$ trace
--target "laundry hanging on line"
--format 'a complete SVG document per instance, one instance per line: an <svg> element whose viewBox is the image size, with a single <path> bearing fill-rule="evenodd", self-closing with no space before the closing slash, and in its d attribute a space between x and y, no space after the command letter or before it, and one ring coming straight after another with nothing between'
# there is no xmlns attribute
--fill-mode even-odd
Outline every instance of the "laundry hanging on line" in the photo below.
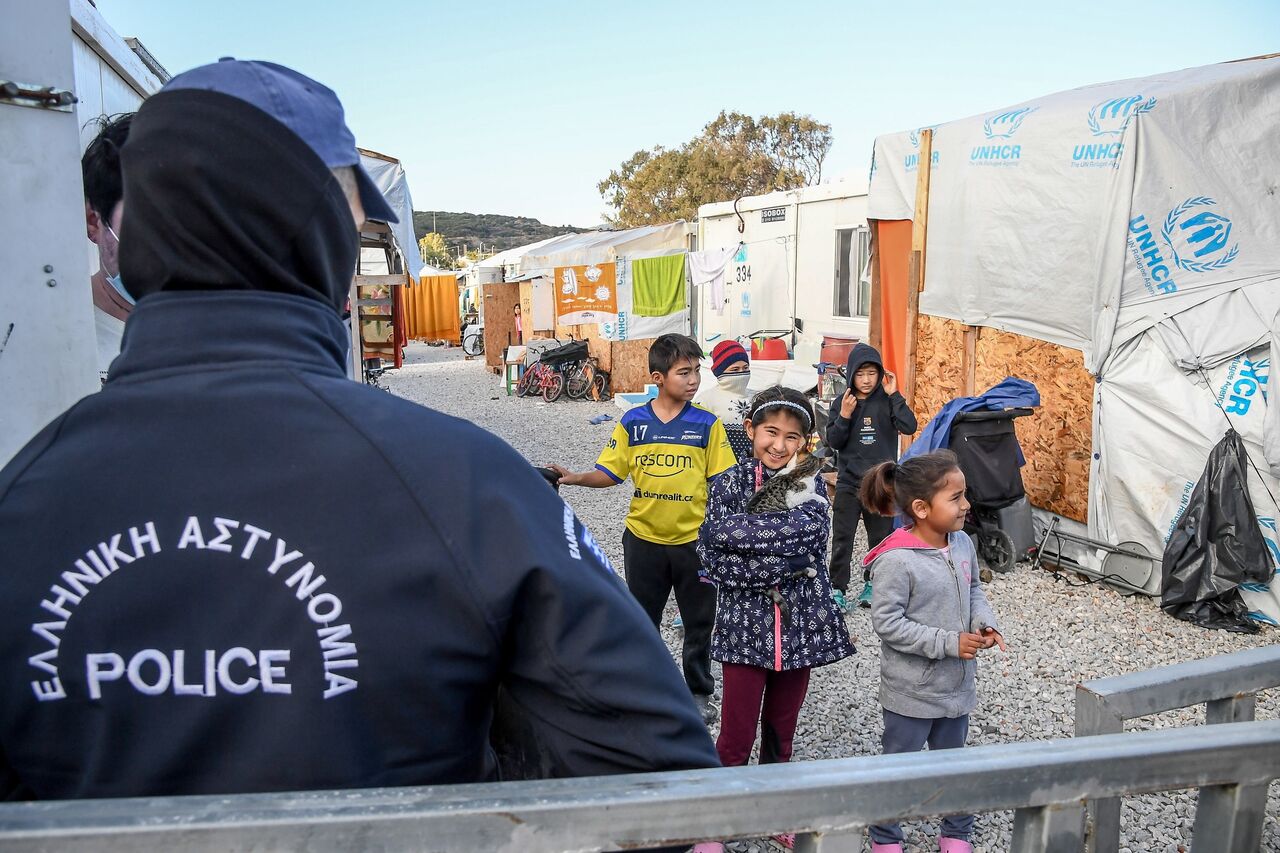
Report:
<svg viewBox="0 0 1280 853"><path fill-rule="evenodd" d="M676 254L634 260L632 264L632 310L635 315L648 317L662 317L684 309L686 302L685 254Z"/></svg>
<svg viewBox="0 0 1280 853"><path fill-rule="evenodd" d="M723 315L726 308L725 281L725 271L737 253L740 246L724 249L713 249L697 252L690 252L687 257L691 280L695 286L709 286L711 304L717 315Z"/></svg>

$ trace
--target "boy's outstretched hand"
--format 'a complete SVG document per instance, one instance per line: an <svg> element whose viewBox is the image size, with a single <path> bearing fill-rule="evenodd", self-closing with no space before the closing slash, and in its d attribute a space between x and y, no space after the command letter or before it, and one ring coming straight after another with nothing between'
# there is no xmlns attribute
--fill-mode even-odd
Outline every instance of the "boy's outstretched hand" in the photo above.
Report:
<svg viewBox="0 0 1280 853"><path fill-rule="evenodd" d="M570 471L562 466L553 463L546 466L546 467L556 472L560 477L558 483L561 485L576 485L574 473Z"/></svg>
<svg viewBox="0 0 1280 853"><path fill-rule="evenodd" d="M558 485L571 485L595 488L602 488L616 485L618 481L598 469L580 473L572 472L562 466L548 463L547 468L559 475Z"/></svg>
<svg viewBox="0 0 1280 853"><path fill-rule="evenodd" d="M883 375L882 382L883 387L886 394L891 395L895 394L898 390L896 375L891 372L886 370Z"/></svg>
<svg viewBox="0 0 1280 853"><path fill-rule="evenodd" d="M959 650L958 657L961 659L974 659L979 650L986 647L986 642L982 635L975 633L963 632L959 634Z"/></svg>
<svg viewBox="0 0 1280 853"><path fill-rule="evenodd" d="M1003 653L1007 651L1006 644L1001 634L995 629L990 627L982 628L981 636L982 636L985 648L990 648L997 645Z"/></svg>

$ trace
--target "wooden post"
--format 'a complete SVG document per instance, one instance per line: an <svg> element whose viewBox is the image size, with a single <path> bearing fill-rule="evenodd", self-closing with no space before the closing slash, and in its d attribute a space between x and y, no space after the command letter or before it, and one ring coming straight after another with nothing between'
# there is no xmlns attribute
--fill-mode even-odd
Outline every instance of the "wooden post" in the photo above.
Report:
<svg viewBox="0 0 1280 853"><path fill-rule="evenodd" d="M919 309L919 294L924 289L927 236L927 225L932 154L932 129L924 129L920 133L917 186L912 232L911 252L909 257L906 356L906 375L902 384L902 391L909 404L914 405L914 396L916 372L917 332Z"/></svg>
<svg viewBox="0 0 1280 853"><path fill-rule="evenodd" d="M869 344L883 355L883 328L881 282L880 277L878 251L879 242L878 238L879 220L869 220L870 236L871 295L869 325Z"/></svg>
<svg viewBox="0 0 1280 853"><path fill-rule="evenodd" d="M980 334L980 327L964 325L964 348L962 360L962 385L961 392L963 396L973 396L976 392L976 347Z"/></svg>

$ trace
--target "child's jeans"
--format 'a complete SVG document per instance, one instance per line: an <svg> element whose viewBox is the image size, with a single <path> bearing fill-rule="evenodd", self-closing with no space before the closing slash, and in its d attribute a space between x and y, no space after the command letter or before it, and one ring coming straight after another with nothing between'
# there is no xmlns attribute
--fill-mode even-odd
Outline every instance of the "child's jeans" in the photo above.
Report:
<svg viewBox="0 0 1280 853"><path fill-rule="evenodd" d="M777 672L766 668L725 662L723 666L723 692L720 733L715 745L723 766L739 766L747 764L756 739L757 726L761 731L761 746L759 760L761 764L786 762L790 760L799 713L807 691L810 669L806 668Z"/></svg>
<svg viewBox="0 0 1280 853"><path fill-rule="evenodd" d="M882 754L904 753L920 751L927 744L931 751L963 747L967 738L969 715L954 718L922 719L900 715L883 709L884 731L882 742ZM973 815L950 815L943 818L941 825L941 836L968 841L972 833L974 821ZM900 824L869 826L871 841L880 844L901 843L904 839Z"/></svg>

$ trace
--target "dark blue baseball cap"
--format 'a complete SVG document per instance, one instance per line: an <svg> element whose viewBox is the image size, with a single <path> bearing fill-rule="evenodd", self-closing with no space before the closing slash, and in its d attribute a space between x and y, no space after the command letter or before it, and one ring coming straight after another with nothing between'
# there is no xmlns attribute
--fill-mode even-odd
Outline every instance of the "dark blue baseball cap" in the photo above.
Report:
<svg viewBox="0 0 1280 853"><path fill-rule="evenodd" d="M292 131L315 152L329 168L354 167L361 201L367 218L392 223L398 222L398 218L361 164L354 137L346 125L343 108L335 93L323 85L291 69L270 62L237 60L227 56L214 63L195 68L173 77L162 90L196 89L220 92L243 100L267 113Z"/></svg>

